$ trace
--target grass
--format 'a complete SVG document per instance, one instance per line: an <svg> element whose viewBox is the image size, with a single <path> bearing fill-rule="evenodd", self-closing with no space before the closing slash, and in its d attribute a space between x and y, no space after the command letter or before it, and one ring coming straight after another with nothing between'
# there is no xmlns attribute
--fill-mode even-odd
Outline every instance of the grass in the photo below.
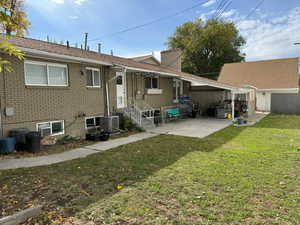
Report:
<svg viewBox="0 0 300 225"><path fill-rule="evenodd" d="M171 224L175 225L194 224L257 224L300 225L300 116L291 116L271 115L252 127L229 127L206 138L202 139L163 135L116 148L110 151L93 155L84 159L76 160L50 166L3 171L0 172L0 206L3 216L35 204L45 204L43 215L34 221L29 221L28 225L36 223L42 224L61 223L64 219L75 215L86 220L91 220L98 224Z"/></svg>

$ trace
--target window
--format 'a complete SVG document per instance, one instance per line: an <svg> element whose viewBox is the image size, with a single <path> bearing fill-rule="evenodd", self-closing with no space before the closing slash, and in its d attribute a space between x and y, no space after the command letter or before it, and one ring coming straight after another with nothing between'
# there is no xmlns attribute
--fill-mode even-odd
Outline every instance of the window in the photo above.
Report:
<svg viewBox="0 0 300 225"><path fill-rule="evenodd" d="M86 118L86 129L97 127L99 127L101 122L99 121L101 121L101 117L97 116L98 117L90 117Z"/></svg>
<svg viewBox="0 0 300 225"><path fill-rule="evenodd" d="M37 127L37 131L41 132L41 135L42 137L49 136L61 135L64 134L64 121L53 121L49 122L39 123L35 126Z"/></svg>
<svg viewBox="0 0 300 225"><path fill-rule="evenodd" d="M182 97L183 91L183 82L180 80L174 79L173 82L173 101L174 103L178 103L180 98L181 95Z"/></svg>
<svg viewBox="0 0 300 225"><path fill-rule="evenodd" d="M159 87L159 77L157 76L147 76L145 79L145 88L148 89L158 89Z"/></svg>
<svg viewBox="0 0 300 225"><path fill-rule="evenodd" d="M68 74L67 65L61 64L46 63L42 62L29 61L25 61L25 84L28 85L50 86L67 86L68 84Z"/></svg>
<svg viewBox="0 0 300 225"><path fill-rule="evenodd" d="M101 87L100 72L100 70L95 68L86 68L87 82L87 87Z"/></svg>

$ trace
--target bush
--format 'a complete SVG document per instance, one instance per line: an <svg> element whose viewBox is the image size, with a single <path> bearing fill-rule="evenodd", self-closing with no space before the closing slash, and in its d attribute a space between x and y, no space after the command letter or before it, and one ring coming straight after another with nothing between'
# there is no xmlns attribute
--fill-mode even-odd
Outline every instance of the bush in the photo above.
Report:
<svg viewBox="0 0 300 225"><path fill-rule="evenodd" d="M126 130L133 130L135 127L134 123L132 121L129 117L125 116L123 118L123 128L121 129Z"/></svg>

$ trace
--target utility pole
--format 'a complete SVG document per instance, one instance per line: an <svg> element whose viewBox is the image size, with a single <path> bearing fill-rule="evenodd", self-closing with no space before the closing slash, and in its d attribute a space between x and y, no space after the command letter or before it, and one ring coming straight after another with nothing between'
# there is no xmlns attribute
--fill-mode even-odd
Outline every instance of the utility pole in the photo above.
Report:
<svg viewBox="0 0 300 225"><path fill-rule="evenodd" d="M85 33L85 39L84 50L87 50L87 43L88 37L88 33Z"/></svg>

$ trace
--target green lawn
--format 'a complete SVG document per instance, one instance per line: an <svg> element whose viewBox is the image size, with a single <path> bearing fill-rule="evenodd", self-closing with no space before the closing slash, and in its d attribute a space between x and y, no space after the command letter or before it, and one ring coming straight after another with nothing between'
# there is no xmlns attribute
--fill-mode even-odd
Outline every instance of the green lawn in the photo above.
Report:
<svg viewBox="0 0 300 225"><path fill-rule="evenodd" d="M50 224L61 215L60 220L75 215L87 220L92 220L99 224L160 224L164 225L203 224L257 224L300 225L300 116L289 116L271 115L253 127L229 127L204 139L189 138L167 135L163 135L124 146L119 147L113 150L93 155L87 158L45 167L4 171L0 172L0 206L3 216L34 204L41 203L45 204L44 214L36 221L28 223Z"/></svg>

